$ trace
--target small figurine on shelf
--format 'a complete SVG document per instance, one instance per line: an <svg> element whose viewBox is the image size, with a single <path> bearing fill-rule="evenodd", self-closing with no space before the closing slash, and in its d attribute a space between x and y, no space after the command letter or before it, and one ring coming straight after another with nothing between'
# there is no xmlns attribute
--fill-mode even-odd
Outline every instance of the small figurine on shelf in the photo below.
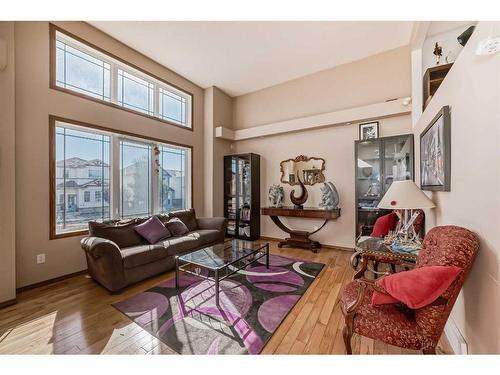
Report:
<svg viewBox="0 0 500 375"><path fill-rule="evenodd" d="M336 188L332 182L325 182L323 187L320 188L321 192L321 201L319 204L319 206L327 210L336 209L339 203L339 195Z"/></svg>
<svg viewBox="0 0 500 375"><path fill-rule="evenodd" d="M284 190L282 186L275 184L274 184L270 186L269 191L269 203L270 207L281 207L283 206L284 196Z"/></svg>
<svg viewBox="0 0 500 375"><path fill-rule="evenodd" d="M435 47L433 53L436 57L436 65L439 65L440 63L440 59L442 55L442 47L438 45L437 41L435 44Z"/></svg>

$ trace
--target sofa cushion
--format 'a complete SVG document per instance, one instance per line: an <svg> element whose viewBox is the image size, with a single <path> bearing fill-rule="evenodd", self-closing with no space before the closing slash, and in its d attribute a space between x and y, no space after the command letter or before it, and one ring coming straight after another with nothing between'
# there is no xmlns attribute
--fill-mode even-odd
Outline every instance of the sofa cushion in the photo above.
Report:
<svg viewBox="0 0 500 375"><path fill-rule="evenodd" d="M192 236L195 238L199 238L199 241L203 244L207 244L215 242L220 238L220 233L218 230L212 229L199 229L195 231L193 231L188 233L188 236Z"/></svg>
<svg viewBox="0 0 500 375"><path fill-rule="evenodd" d="M134 230L135 226L144 222L147 218L135 218L137 219L123 220L114 220L102 222L89 221L89 235L92 236L99 237L110 240L117 244L121 248L136 246L148 243Z"/></svg>
<svg viewBox="0 0 500 375"><path fill-rule="evenodd" d="M121 252L124 268L132 268L153 262L157 261L164 258L168 256L169 254L162 242L156 244L150 245L144 245L129 247L121 250Z"/></svg>
<svg viewBox="0 0 500 375"><path fill-rule="evenodd" d="M201 241L200 236L188 234L181 237L172 237L161 242L162 243L168 254L170 256L192 251L201 247L203 244Z"/></svg>
<svg viewBox="0 0 500 375"><path fill-rule="evenodd" d="M169 213L169 217L171 218L176 217L180 219L187 227L189 231L193 231L197 229L197 223L196 219L195 210L193 208L186 210L174 211Z"/></svg>
<svg viewBox="0 0 500 375"><path fill-rule="evenodd" d="M135 226L134 230L151 244L156 243L171 236L170 232L160 220L157 216L152 216L147 220L143 223Z"/></svg>
<svg viewBox="0 0 500 375"><path fill-rule="evenodd" d="M166 229L170 232L172 236L176 237L186 235L189 231L189 230L185 224L178 218L174 217L169 220L165 225Z"/></svg>

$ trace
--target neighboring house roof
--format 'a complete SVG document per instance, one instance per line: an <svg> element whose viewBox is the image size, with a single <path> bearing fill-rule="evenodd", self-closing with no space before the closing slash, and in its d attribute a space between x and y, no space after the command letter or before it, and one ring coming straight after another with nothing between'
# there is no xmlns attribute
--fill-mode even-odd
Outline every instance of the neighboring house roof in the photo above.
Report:
<svg viewBox="0 0 500 375"><path fill-rule="evenodd" d="M182 177L183 173L183 171L169 169L164 171L166 171L170 176L175 177Z"/></svg>
<svg viewBox="0 0 500 375"><path fill-rule="evenodd" d="M72 157L65 160L60 160L56 162L56 166L60 167L73 168L98 167L107 167L110 165L98 159L87 160L76 157Z"/></svg>
<svg viewBox="0 0 500 375"><path fill-rule="evenodd" d="M79 188L96 187L100 187L103 185L101 180L100 179L97 179L93 180L84 182L86 183L79 184L74 180L68 180L63 183L56 184L56 188L64 188L62 187L71 188ZM109 183L105 181L103 186L109 186Z"/></svg>

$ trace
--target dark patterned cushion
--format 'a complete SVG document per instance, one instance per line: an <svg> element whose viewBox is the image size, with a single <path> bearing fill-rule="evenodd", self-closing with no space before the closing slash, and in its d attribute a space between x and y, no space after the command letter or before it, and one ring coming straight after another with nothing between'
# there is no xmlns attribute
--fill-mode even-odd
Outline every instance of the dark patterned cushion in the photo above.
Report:
<svg viewBox="0 0 500 375"><path fill-rule="evenodd" d="M185 210L175 211L171 212L168 214L169 218L178 218L185 224L189 231L193 231L197 229L198 229L197 224L196 218L195 211L192 207L191 209Z"/></svg>
<svg viewBox="0 0 500 375"><path fill-rule="evenodd" d="M169 220L165 225L165 226L172 235L173 236L182 236L188 233L189 231L188 227L178 218L174 217Z"/></svg>

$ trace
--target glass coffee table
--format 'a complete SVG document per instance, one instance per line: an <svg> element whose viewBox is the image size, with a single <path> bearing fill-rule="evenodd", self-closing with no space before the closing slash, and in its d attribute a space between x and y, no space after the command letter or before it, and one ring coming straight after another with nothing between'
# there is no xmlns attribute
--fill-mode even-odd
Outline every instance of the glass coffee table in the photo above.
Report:
<svg viewBox="0 0 500 375"><path fill-rule="evenodd" d="M215 295L216 305L219 306L219 285L221 281L229 277L235 273L260 259L265 257L265 262L266 268L269 268L269 243L265 242L256 242L241 240L233 240L211 246L186 254L175 257L176 274L175 275L175 285L178 290L179 286L179 276L180 272L188 273L215 282ZM194 266L208 270L208 276L202 275L189 269Z"/></svg>

